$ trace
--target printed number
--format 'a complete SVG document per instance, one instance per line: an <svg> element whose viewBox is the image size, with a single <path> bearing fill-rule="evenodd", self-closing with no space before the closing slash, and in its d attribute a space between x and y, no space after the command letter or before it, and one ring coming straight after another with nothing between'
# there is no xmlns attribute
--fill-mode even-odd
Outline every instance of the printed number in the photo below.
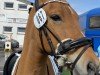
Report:
<svg viewBox="0 0 100 75"><path fill-rule="evenodd" d="M43 20L44 18L42 11L39 12L42 14L42 15Z"/></svg>
<svg viewBox="0 0 100 75"><path fill-rule="evenodd" d="M39 23L43 22L43 18L44 19L42 11L40 11L36 17L38 23L41 24Z"/></svg>
<svg viewBox="0 0 100 75"><path fill-rule="evenodd" d="M36 13L34 17L34 23L37 28L38 28L42 27L45 23L47 19L45 11L41 8L42 9L39 9Z"/></svg>

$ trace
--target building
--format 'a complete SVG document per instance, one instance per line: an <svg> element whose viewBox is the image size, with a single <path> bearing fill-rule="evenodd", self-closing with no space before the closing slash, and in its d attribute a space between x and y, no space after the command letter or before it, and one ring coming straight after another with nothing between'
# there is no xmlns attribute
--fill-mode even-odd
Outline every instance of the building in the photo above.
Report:
<svg viewBox="0 0 100 75"><path fill-rule="evenodd" d="M27 23L28 17L28 10L30 6L31 5L27 5L23 3L16 0L0 0L0 34L2 34L6 35L10 38L16 39L20 44L20 46L23 46L23 42L25 33L25 28Z"/></svg>

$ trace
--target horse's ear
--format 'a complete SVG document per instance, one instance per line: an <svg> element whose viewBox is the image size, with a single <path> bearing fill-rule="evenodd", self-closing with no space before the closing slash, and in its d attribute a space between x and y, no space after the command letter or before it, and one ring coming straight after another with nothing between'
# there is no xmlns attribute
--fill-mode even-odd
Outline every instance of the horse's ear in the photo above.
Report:
<svg viewBox="0 0 100 75"><path fill-rule="evenodd" d="M29 15L32 8L31 6L28 10Z"/></svg>

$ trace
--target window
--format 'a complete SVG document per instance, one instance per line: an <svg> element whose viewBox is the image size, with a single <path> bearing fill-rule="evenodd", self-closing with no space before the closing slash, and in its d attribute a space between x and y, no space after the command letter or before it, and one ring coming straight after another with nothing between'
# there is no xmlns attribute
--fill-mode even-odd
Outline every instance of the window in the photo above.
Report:
<svg viewBox="0 0 100 75"><path fill-rule="evenodd" d="M19 4L18 7L19 10L27 10L27 5L23 4Z"/></svg>
<svg viewBox="0 0 100 75"><path fill-rule="evenodd" d="M18 27L17 30L18 34L25 34L25 27Z"/></svg>
<svg viewBox="0 0 100 75"><path fill-rule="evenodd" d="M100 16L93 16L95 17L91 17L90 20L90 28L100 28Z"/></svg>
<svg viewBox="0 0 100 75"><path fill-rule="evenodd" d="M4 34L5 33L12 33L12 27L3 27Z"/></svg>
<svg viewBox="0 0 100 75"><path fill-rule="evenodd" d="M5 2L4 5L5 9L14 9L14 3L10 2Z"/></svg>

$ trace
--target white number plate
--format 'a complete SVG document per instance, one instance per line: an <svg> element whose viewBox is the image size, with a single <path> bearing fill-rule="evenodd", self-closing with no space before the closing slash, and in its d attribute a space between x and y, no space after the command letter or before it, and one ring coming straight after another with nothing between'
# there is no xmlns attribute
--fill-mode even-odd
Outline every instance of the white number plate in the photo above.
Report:
<svg viewBox="0 0 100 75"><path fill-rule="evenodd" d="M45 23L47 19L47 17L45 12L41 7L36 13L34 17L34 23L36 27L37 28L41 28Z"/></svg>

